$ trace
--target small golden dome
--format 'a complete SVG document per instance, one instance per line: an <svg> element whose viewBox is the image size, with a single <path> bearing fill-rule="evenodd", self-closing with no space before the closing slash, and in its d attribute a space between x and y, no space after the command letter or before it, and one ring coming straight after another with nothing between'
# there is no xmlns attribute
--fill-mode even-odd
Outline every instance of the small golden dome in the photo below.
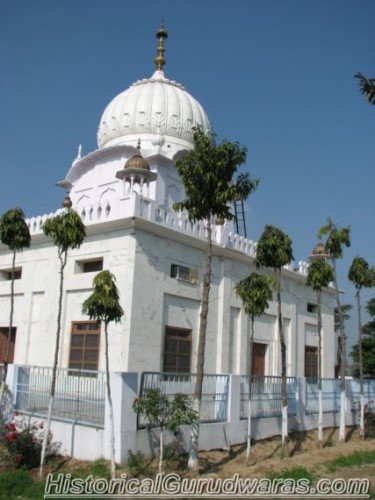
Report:
<svg viewBox="0 0 375 500"><path fill-rule="evenodd" d="M326 256L327 254L327 252L324 244L320 242L313 248L312 255L315 256Z"/></svg>
<svg viewBox="0 0 375 500"><path fill-rule="evenodd" d="M144 159L141 153L140 147L141 143L138 139L137 150L136 154L129 159L127 161L125 165L125 170L129 169L144 170L148 170L149 172L150 168L148 162Z"/></svg>
<svg viewBox="0 0 375 500"><path fill-rule="evenodd" d="M69 196L69 194L67 194L62 203L62 207L68 209L70 209L72 206L72 202Z"/></svg>

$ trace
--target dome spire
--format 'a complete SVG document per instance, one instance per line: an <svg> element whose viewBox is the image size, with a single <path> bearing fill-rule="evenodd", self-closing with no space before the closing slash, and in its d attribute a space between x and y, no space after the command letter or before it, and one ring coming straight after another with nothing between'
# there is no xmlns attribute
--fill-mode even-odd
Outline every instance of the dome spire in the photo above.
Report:
<svg viewBox="0 0 375 500"><path fill-rule="evenodd" d="M165 29L164 24L164 20L162 20L162 23L156 34L157 40L158 38L157 56L154 61L156 66L156 70L162 71L166 61L164 57L165 51L164 45L164 41L168 38L168 35Z"/></svg>

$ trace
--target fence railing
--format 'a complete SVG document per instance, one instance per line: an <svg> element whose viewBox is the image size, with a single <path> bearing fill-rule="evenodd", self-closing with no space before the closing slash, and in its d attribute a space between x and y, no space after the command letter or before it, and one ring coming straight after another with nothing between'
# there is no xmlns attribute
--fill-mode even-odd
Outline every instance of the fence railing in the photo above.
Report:
<svg viewBox="0 0 375 500"><path fill-rule="evenodd" d="M104 428L105 400L105 373L97 371L57 368L56 389L52 413L54 419L74 421ZM15 409L20 412L43 417L47 415L52 374L52 367L16 366L16 372L17 381L16 388Z"/></svg>
<svg viewBox="0 0 375 500"><path fill-rule="evenodd" d="M347 391L347 398L349 402L352 411L358 409L360 406L360 381L357 379L348 379L346 391ZM367 406L372 409L375 407L375 379L364 379L364 401Z"/></svg>
<svg viewBox="0 0 375 500"><path fill-rule="evenodd" d="M252 415L254 418L280 416L282 408L281 393L281 377L265 376L266 377L253 376L252 381L251 393L252 399ZM297 379L293 377L287 377L287 395L288 415L296 415L296 405ZM241 401L240 414L241 418L247 418L247 403L249 395L249 376L241 376Z"/></svg>
<svg viewBox="0 0 375 500"><path fill-rule="evenodd" d="M205 423L212 422L221 422L227 420L229 377L228 375L211 375L205 374L203 379L201 412L201 417L200 421ZM143 372L142 375L140 389L140 397L144 396L148 389L159 389L166 395L172 397L177 393L187 394L191 403L193 402L193 398L196 378L196 374L184 374L172 372ZM138 428L145 427L148 423L145 418L138 416Z"/></svg>
<svg viewBox="0 0 375 500"><path fill-rule="evenodd" d="M336 379L322 378L322 392L323 412L336 412L340 411L340 379ZM319 390L317 378L308 378L306 380L306 405L305 410L306 414L318 413L319 406L318 395Z"/></svg>

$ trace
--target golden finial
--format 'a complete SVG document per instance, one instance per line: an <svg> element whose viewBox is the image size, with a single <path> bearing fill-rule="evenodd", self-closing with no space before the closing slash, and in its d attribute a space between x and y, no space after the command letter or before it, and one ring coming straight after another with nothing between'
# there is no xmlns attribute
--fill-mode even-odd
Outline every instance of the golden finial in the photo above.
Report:
<svg viewBox="0 0 375 500"><path fill-rule="evenodd" d="M154 62L156 66L157 70L163 70L163 68L166 62L164 56L165 53L164 42L168 37L168 35L165 29L164 25L164 21L162 21L162 23L156 34L158 41L157 56Z"/></svg>

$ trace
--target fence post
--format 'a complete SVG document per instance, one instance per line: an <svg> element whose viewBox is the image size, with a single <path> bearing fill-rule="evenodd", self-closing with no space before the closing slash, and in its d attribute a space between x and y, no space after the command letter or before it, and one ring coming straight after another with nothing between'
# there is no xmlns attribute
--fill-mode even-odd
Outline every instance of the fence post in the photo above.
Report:
<svg viewBox="0 0 375 500"><path fill-rule="evenodd" d="M305 418L307 401L306 392L306 381L305 377L296 377L297 384L296 399L296 408L297 420L299 423L300 430L304 430L305 426Z"/></svg>
<svg viewBox="0 0 375 500"><path fill-rule="evenodd" d="M136 443L137 423L136 415L132 408L133 401L137 397L138 385L138 374L131 372L110 372L110 381L113 409L114 422L115 444L115 459L116 463L122 463L126 461L129 448L135 452ZM108 398L106 393L105 406L105 414L103 444L103 454L105 458L110 459L110 424Z"/></svg>
<svg viewBox="0 0 375 500"><path fill-rule="evenodd" d="M241 375L229 375L229 386L228 403L228 407L227 420L232 423L239 424L240 420L240 415L241 393Z"/></svg>

